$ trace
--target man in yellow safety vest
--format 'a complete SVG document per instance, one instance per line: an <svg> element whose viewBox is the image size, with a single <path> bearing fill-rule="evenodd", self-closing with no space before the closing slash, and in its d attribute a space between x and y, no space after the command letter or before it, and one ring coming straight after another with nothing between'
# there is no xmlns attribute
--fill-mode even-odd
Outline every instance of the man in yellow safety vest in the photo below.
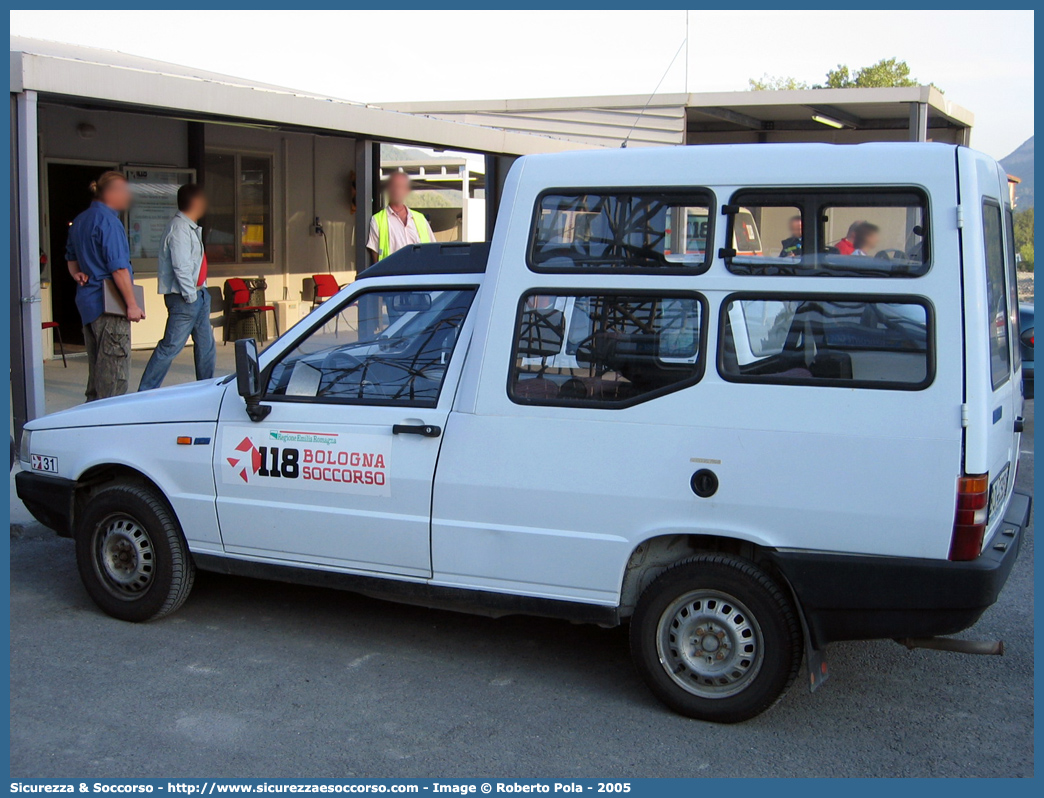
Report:
<svg viewBox="0 0 1044 798"><path fill-rule="evenodd" d="M405 203L411 191L410 177L405 173L397 171L390 174L385 183L388 206L373 215L370 225L367 246L373 262L381 260L407 245L429 243L435 240L431 227L422 213L407 207Z"/></svg>

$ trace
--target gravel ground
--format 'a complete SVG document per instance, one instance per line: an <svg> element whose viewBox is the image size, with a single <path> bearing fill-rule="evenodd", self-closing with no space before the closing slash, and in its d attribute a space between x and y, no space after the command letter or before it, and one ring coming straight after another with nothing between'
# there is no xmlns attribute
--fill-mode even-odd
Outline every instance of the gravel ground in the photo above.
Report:
<svg viewBox="0 0 1044 798"><path fill-rule="evenodd" d="M145 625L125 624L103 615L86 596L76 572L73 544L34 524L13 527L11 546L10 763L11 777L483 777L581 776L620 779L644 776L952 776L1029 777L1034 774L1033 523L1001 598L965 637L1006 641L1004 657L979 657L921 650L910 652L889 641L835 644L827 650L833 678L812 696L803 687L803 675L775 709L743 725L717 726L675 716L652 698L634 672L628 656L626 632L532 618L488 619L387 603L347 593L202 573L187 604L167 620ZM1029 402L1017 484L1026 491L1033 485L1033 402Z"/></svg>
<svg viewBox="0 0 1044 798"><path fill-rule="evenodd" d="M1034 298L1034 273L1019 273L1018 278L1018 293L1020 301L1028 301L1032 302Z"/></svg>

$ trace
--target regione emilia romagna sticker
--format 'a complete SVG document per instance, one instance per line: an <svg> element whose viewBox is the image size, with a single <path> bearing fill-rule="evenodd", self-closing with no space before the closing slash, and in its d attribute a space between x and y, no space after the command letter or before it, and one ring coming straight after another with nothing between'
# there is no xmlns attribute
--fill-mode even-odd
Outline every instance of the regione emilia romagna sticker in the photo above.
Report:
<svg viewBox="0 0 1044 798"><path fill-rule="evenodd" d="M335 491L380 496L390 496L390 480L389 475L391 438L378 435L283 429L252 426L233 426L223 430L221 448L221 467L223 482L266 488L278 487L325 491Z"/></svg>

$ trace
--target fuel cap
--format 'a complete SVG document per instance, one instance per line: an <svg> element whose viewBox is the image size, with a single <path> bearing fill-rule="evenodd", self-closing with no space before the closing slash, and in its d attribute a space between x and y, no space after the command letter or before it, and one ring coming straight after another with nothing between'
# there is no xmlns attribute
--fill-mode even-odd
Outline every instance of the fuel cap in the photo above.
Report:
<svg viewBox="0 0 1044 798"><path fill-rule="evenodd" d="M718 478L714 472L708 469L700 469L693 474L690 482L690 486L694 494L701 498L709 498L715 494L719 486Z"/></svg>

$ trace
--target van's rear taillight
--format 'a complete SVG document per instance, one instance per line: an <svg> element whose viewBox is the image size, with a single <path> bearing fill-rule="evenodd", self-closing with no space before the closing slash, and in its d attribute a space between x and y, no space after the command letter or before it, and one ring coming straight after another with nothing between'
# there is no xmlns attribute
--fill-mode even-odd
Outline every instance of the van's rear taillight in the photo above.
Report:
<svg viewBox="0 0 1044 798"><path fill-rule="evenodd" d="M976 559L980 555L988 517L989 475L966 475L958 479L957 504L949 557L950 561L964 561Z"/></svg>

